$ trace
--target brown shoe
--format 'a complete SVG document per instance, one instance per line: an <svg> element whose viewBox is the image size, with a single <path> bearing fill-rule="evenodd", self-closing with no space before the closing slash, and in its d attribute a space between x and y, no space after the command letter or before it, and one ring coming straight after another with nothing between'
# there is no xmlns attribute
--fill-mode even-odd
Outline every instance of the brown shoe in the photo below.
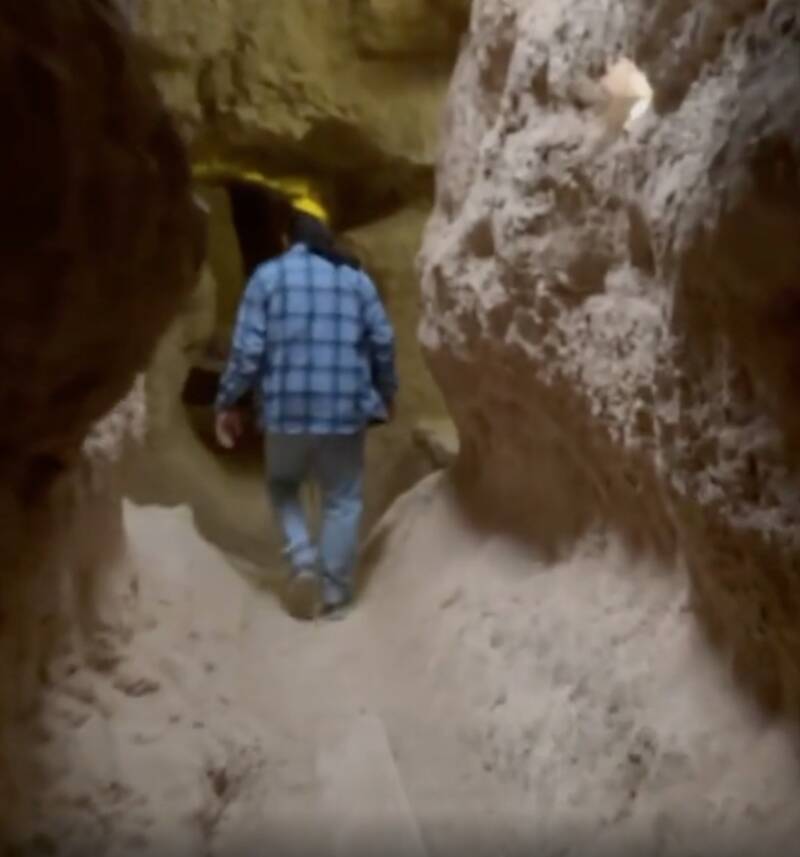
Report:
<svg viewBox="0 0 800 857"><path fill-rule="evenodd" d="M294 618L299 620L312 621L317 617L320 609L320 587L318 575L310 570L302 570L292 575L288 580L285 593L285 600L287 612Z"/></svg>

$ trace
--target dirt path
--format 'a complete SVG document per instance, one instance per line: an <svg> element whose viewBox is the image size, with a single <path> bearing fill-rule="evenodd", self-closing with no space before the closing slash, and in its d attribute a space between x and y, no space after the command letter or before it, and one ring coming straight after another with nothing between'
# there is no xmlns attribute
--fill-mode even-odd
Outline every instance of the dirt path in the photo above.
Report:
<svg viewBox="0 0 800 857"><path fill-rule="evenodd" d="M315 847L334 854L351 854L370 843L396 856L445 855L459 848L481 855L606 853L644 842L657 854L741 853L757 843L798 853L798 761L787 730L764 722L739 698L695 631L681 574L627 557L613 540L589 539L567 562L544 568L529 551L502 538L478 535L466 528L444 482L436 476L399 501L373 539L376 573L363 601L345 622L313 625L294 622L284 614L271 592L253 583L265 568L234 568L229 559L199 536L189 510L127 504L126 519L140 572L139 631L129 658L112 680L96 679L78 718L65 707L56 726L72 729L72 740L55 783L51 809L72 819L72 835L102 854L178 854L305 853ZM74 831L76 800L95 825Z"/></svg>

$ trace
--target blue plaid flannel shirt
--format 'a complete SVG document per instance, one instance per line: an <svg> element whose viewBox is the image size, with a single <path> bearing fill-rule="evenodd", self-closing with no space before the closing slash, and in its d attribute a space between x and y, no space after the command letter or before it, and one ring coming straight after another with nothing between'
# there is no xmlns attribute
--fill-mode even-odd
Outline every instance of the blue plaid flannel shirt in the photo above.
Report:
<svg viewBox="0 0 800 857"><path fill-rule="evenodd" d="M251 389L255 392L260 426L273 433L298 434L349 434L361 431L369 422L385 420L397 389L394 359L394 332L372 280L365 273L346 266L336 266L311 252L304 244L298 244L282 256L259 267L249 281L238 314L229 361L222 376L215 405L218 411L232 407Z"/></svg>

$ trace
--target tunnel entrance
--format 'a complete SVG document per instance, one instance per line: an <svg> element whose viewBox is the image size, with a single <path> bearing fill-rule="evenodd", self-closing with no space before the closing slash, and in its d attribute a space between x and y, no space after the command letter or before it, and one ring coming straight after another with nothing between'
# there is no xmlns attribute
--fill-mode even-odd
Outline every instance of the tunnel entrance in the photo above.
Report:
<svg viewBox="0 0 800 857"><path fill-rule="evenodd" d="M288 197L270 189L242 181L234 181L227 184L227 190L231 205L233 222L238 239L244 267L245 282L254 273L258 266L280 254L284 250L281 238L287 228L292 207Z"/></svg>
<svg viewBox="0 0 800 857"><path fill-rule="evenodd" d="M222 184L229 203L232 223L237 242L242 269L242 289L259 266L276 257L283 251L282 237L285 233L292 209L292 203L287 195L252 181L233 179ZM220 375L225 365L229 343L222 342L220 337L215 337L204 355L192 368L183 390L182 398L186 407L201 408L211 407L215 398Z"/></svg>
<svg viewBox="0 0 800 857"><path fill-rule="evenodd" d="M384 209L385 197L375 191L368 207L362 195L349 193L356 184L312 172L264 173L255 157L245 162L220 166L216 161L194 172L195 192L207 207L207 255L194 293L155 356L148 375L153 416L147 458L139 457L127 475L126 492L136 503L188 504L203 535L230 555L249 563L279 552L281 543L272 521L264 488L264 439L256 424L254 402L241 402L249 431L235 449L222 449L216 441L214 402L227 360L237 312L247 280L260 265L282 253L281 235L294 208L317 215L329 223L342 248L363 261L394 323L397 334L398 372L410 382L394 423L370 434L367 450L364 527L366 533L395 498L433 470L431 457L414 426L421 419L440 420L447 412L428 376L416 340L420 304L415 299L413 259L428 210L423 205ZM374 191L374 186L362 182L361 189ZM317 502L309 499L309 505L316 515Z"/></svg>

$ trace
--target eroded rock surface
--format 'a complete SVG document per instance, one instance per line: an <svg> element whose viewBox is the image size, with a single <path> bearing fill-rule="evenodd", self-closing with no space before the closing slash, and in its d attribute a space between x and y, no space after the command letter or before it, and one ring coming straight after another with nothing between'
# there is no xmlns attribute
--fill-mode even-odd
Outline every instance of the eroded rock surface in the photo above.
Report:
<svg viewBox="0 0 800 857"><path fill-rule="evenodd" d="M52 687L70 682L82 670L113 671L128 636L128 607L135 596L134 575L126 560L116 468L126 440L143 434L144 400L134 381L193 280L202 253L202 233L190 192L188 162L173 124L131 49L131 42L111 4L102 0L45 0L32 6L6 5L0 13L0 86L11 133L2 142L2 191L7 200L0 249L3 261L0 402L5 416L0 431L0 616L0 740L3 746L0 779L2 846L18 832L30 832L48 810L34 799L62 761L65 736L46 726Z"/></svg>
<svg viewBox="0 0 800 857"><path fill-rule="evenodd" d="M268 3L239 0L193 2L190 14L184 1L156 2L145 0L138 5L137 24L152 46L160 85L200 157L228 156L259 165L272 175L288 170L334 178L334 193L348 209L363 208L368 215L382 206L413 197L429 186L436 145L439 112L465 16L466 2L364 0L356 3L319 3L314 0Z"/></svg>
<svg viewBox="0 0 800 857"><path fill-rule="evenodd" d="M800 111L795 97L800 18L792 2L616 3L477 0L447 110L436 205L423 251L425 317L421 337L463 437L459 473L484 514L558 547L600 519L621 527L637 542L680 553L692 572L696 606L720 641L732 649L736 671L755 685L766 702L795 708L800 700L800 640L797 629L800 494L789 462L798 439L797 318ZM637 64L654 90L653 108L627 126L633 103L604 75L624 57Z"/></svg>

